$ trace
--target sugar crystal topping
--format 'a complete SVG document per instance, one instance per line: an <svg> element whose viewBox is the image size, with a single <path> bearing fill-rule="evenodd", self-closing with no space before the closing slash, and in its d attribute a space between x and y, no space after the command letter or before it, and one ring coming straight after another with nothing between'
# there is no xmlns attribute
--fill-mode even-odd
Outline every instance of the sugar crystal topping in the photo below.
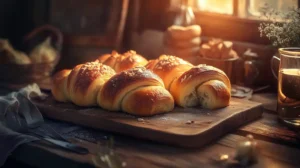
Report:
<svg viewBox="0 0 300 168"><path fill-rule="evenodd" d="M85 91L94 80L102 75L109 76L111 76L115 74L115 71L111 68L108 66L98 62L89 62L87 63L82 65L79 70L77 75L75 84L76 88L79 88Z"/></svg>
<svg viewBox="0 0 300 168"><path fill-rule="evenodd" d="M154 69L170 69L178 65L186 64L190 64L189 63L178 57L173 56L169 55L163 55L159 57L159 60L155 66Z"/></svg>
<svg viewBox="0 0 300 168"><path fill-rule="evenodd" d="M130 69L126 71L123 71L124 74L128 76L132 76L139 75L139 76L143 74L146 70L146 68L144 67L136 67L131 69Z"/></svg>
<svg viewBox="0 0 300 168"><path fill-rule="evenodd" d="M90 71L93 71L95 73L101 73L99 74L108 73L106 72L112 73L113 71L113 69L108 66L98 62L89 62L81 66L80 70L81 72L90 73Z"/></svg>
<svg viewBox="0 0 300 168"><path fill-rule="evenodd" d="M126 56L136 55L136 51L132 50L127 51L126 53L122 54Z"/></svg>
<svg viewBox="0 0 300 168"><path fill-rule="evenodd" d="M185 81L190 79L192 76L191 74L185 74L180 80L181 83Z"/></svg>

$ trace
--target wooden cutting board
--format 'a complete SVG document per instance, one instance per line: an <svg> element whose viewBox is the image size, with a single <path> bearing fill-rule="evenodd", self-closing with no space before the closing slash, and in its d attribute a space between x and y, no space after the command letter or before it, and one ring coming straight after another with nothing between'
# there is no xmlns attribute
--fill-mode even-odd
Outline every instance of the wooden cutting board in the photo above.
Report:
<svg viewBox="0 0 300 168"><path fill-rule="evenodd" d="M229 107L216 110L207 110L199 108L184 108L176 107L172 112L149 117L137 117L121 112L111 112L104 110L99 107L87 108L78 107L70 103L61 103L57 102L50 96L43 100L33 100L45 117L65 121L102 130L115 132L136 137L160 142L185 147L200 147L215 140L229 132L239 128L241 126L261 117L263 111L262 104L242 99L233 98Z"/></svg>

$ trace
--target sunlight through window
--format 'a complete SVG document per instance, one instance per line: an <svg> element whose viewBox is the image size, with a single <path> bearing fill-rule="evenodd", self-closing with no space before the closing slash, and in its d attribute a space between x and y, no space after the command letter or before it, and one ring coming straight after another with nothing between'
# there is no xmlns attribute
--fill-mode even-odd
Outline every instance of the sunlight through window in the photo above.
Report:
<svg viewBox="0 0 300 168"><path fill-rule="evenodd" d="M215 13L231 15L233 15L244 18L254 18L259 19L262 14L260 11L263 6L267 5L275 10L283 12L287 11L292 8L297 8L298 6L298 1L296 0L236 0L238 1L232 0L191 0L190 3L194 8L195 11L199 11ZM180 4L181 0L171 0L171 8L180 6Z"/></svg>

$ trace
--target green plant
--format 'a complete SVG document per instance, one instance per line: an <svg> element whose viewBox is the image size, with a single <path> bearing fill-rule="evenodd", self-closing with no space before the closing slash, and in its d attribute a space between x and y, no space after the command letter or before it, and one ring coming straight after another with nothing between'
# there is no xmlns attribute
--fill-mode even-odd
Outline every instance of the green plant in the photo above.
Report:
<svg viewBox="0 0 300 168"><path fill-rule="evenodd" d="M278 47L295 47L300 46L300 9L292 8L287 12L280 12L275 10L271 8L266 4L262 9L261 7L262 17L266 19L267 21L260 24L259 29L261 37L265 36L272 42L273 46Z"/></svg>
<svg viewBox="0 0 300 168"><path fill-rule="evenodd" d="M92 159L95 166L101 168L122 168L126 166L126 163L122 161L119 157L115 152L113 148L114 143L114 139L112 138L110 138L103 147L100 143L98 143L98 147L99 151L96 156L95 155Z"/></svg>

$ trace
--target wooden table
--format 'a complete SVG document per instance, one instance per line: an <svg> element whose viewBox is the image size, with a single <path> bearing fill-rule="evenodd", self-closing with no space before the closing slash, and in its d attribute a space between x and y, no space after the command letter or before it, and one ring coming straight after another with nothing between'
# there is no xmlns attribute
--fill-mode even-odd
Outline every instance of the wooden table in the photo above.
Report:
<svg viewBox="0 0 300 168"><path fill-rule="evenodd" d="M237 143L245 139L246 134L252 134L258 143L259 155L258 163L252 165L251 167L300 167L300 140L297 140L297 135L294 131L290 130L277 122L277 118L274 112L269 110L274 110L276 105L276 95L272 94L262 94L258 95L254 95L253 100L264 103L265 110L262 118L254 122L244 126L232 133L227 135L203 148L188 149L169 146L147 141L119 135L115 135L115 151L127 165L126 167L133 167L140 168L149 167L153 168L158 167L220 167L225 167L217 163L213 160L220 154L226 154L233 155L235 151ZM94 167L92 159L98 152L97 144L78 139L74 139L75 142L89 149L90 154L86 155L81 155L62 150L44 142L36 142L22 145L13 152L10 158L34 167L47 167L51 168L56 167Z"/></svg>

